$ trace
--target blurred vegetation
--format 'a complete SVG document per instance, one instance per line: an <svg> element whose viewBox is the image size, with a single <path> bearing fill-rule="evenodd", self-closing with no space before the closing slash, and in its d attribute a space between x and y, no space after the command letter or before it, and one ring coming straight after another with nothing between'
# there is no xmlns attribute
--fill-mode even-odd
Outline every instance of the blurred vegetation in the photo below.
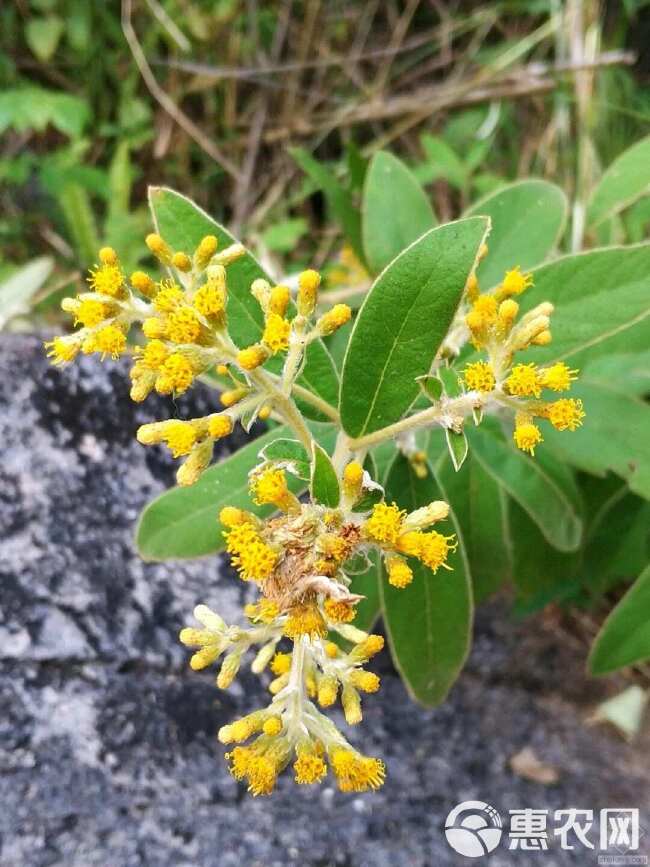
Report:
<svg viewBox="0 0 650 867"><path fill-rule="evenodd" d="M280 273L309 261L319 266L340 249L340 230L330 220L345 199L358 197L369 155L388 146L406 160L429 191L440 220L452 218L472 200L517 177L532 175L553 179L584 202L605 165L647 131L650 109L649 73L650 17L647 0L605 3L550 0L480 3L413 0L385 2L241 2L230 0L108 0L10 0L0 8L0 194L2 202L0 278L5 279L36 256L48 257L37 271L36 300L68 287L94 259L100 243L120 248L128 268L137 263L147 225L146 185L168 184L182 190L246 240ZM650 216L647 198L627 215L627 237L642 238Z"/></svg>

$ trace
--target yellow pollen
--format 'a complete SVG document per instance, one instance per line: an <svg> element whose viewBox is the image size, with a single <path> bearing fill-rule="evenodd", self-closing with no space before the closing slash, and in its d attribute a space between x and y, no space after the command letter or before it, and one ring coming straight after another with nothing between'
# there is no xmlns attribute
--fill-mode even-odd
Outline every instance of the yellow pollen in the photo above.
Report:
<svg viewBox="0 0 650 867"><path fill-rule="evenodd" d="M193 298L193 305L200 314L207 317L215 317L219 316L224 312L226 303L226 294L225 289L219 282L208 280L208 282L199 288Z"/></svg>
<svg viewBox="0 0 650 867"><path fill-rule="evenodd" d="M284 285L277 285L271 290L269 298L269 311L274 314L284 317L286 313L290 300L290 291L288 287Z"/></svg>
<svg viewBox="0 0 650 867"><path fill-rule="evenodd" d="M355 619L356 612L353 604L329 598L323 604L325 613L330 620L340 623L348 623Z"/></svg>
<svg viewBox="0 0 650 867"><path fill-rule="evenodd" d="M263 347L259 345L253 345L238 352L237 359L238 363L242 369L249 371L254 370L265 362L267 358L267 353Z"/></svg>
<svg viewBox="0 0 650 867"><path fill-rule="evenodd" d="M208 424L208 432L210 436L216 439L224 437L230 434L233 429L233 424L232 419L228 416L223 414L219 414L211 417Z"/></svg>
<svg viewBox="0 0 650 867"><path fill-rule="evenodd" d="M79 351L79 344L72 340L62 337L57 337L45 343L48 357L52 360L52 363L58 365L68 363L75 359Z"/></svg>
<svg viewBox="0 0 650 867"><path fill-rule="evenodd" d="M532 275L529 273L521 273L519 265L513 269L506 272L504 279L499 289L499 294L503 297L520 294L526 289L533 285Z"/></svg>
<svg viewBox="0 0 650 867"><path fill-rule="evenodd" d="M251 491L254 501L258 505L275 505L279 508L284 508L287 504L287 498L291 496L288 491L286 477L284 471L280 469L269 468L254 476L251 481Z"/></svg>
<svg viewBox="0 0 650 867"><path fill-rule="evenodd" d="M156 339L148 342L143 348L141 358L143 363L151 370L159 370L169 356L169 351L166 346L162 341Z"/></svg>
<svg viewBox="0 0 650 867"><path fill-rule="evenodd" d="M467 365L463 373L465 383L469 389L485 393L490 392L494 390L496 382L493 370L490 364L486 362L479 361Z"/></svg>
<svg viewBox="0 0 650 867"><path fill-rule="evenodd" d="M543 441L541 432L537 426L531 422L526 422L518 425L514 428L513 438L516 446L520 449L534 455L535 447Z"/></svg>
<svg viewBox="0 0 650 867"><path fill-rule="evenodd" d="M547 409L548 417L551 423L557 430L562 431L568 430L573 431L580 427L585 414L583 410L583 405L581 400L577 399L561 399L549 405Z"/></svg>
<svg viewBox="0 0 650 867"><path fill-rule="evenodd" d="M399 538L401 525L406 512L399 509L395 503L388 505L384 503L378 503L373 508L372 514L366 522L363 529L366 536L376 542L394 545Z"/></svg>
<svg viewBox="0 0 650 867"><path fill-rule="evenodd" d="M324 620L315 605L309 604L297 605L290 609L288 618L284 626L284 634L288 637L294 640L304 635L323 638L327 633L327 628Z"/></svg>
<svg viewBox="0 0 650 867"><path fill-rule="evenodd" d="M197 434L196 430L192 424L188 422L178 421L171 421L166 424L163 435L164 439L175 458L188 454L196 443L197 439Z"/></svg>
<svg viewBox="0 0 650 867"><path fill-rule="evenodd" d="M85 327L93 328L99 324L110 315L111 310L107 305L100 301L93 299L82 299L75 313L75 321L80 323Z"/></svg>
<svg viewBox="0 0 650 867"><path fill-rule="evenodd" d="M103 356L108 355L115 358L119 357L126 349L126 337L123 331L119 328L113 325L107 325L96 332L94 336L94 351L100 352Z"/></svg>
<svg viewBox="0 0 650 867"><path fill-rule="evenodd" d="M270 669L276 676L280 676L289 672L291 667L291 654L279 652L278 651L273 658L270 665Z"/></svg>
<svg viewBox="0 0 650 867"><path fill-rule="evenodd" d="M182 272L191 272L192 264L190 257L185 252L175 252L172 258L172 265Z"/></svg>
<svg viewBox="0 0 650 867"><path fill-rule="evenodd" d="M123 295L123 289L124 277L118 265L112 264L105 264L91 271L88 281L92 290L100 294L106 295L115 298Z"/></svg>
<svg viewBox="0 0 650 867"><path fill-rule="evenodd" d="M505 383L508 392L512 395L522 397L530 396L539 397L541 392L541 385L536 366L532 363L527 364L518 364L513 367Z"/></svg>
<svg viewBox="0 0 650 867"><path fill-rule="evenodd" d="M171 313L178 306L184 302L185 296L181 288L177 285L170 281L165 281L160 284L160 288L153 301L153 305L155 309L163 313Z"/></svg>
<svg viewBox="0 0 650 867"><path fill-rule="evenodd" d="M422 563L435 573L441 566L447 568L446 561L449 552L455 550L457 546L454 535L445 536L435 531L426 532L421 534L420 545L420 549L418 557Z"/></svg>
<svg viewBox="0 0 650 867"><path fill-rule="evenodd" d="M166 336L173 342L182 344L189 343L195 343L201 335L201 324L193 310L188 307L181 307L169 315L166 324Z"/></svg>
<svg viewBox="0 0 650 867"><path fill-rule="evenodd" d="M237 569L243 581L251 580L262 581L270 576L274 569L277 562L277 555L275 551L258 537L255 537L248 545L239 549L238 553L232 557L232 563ZM240 528L236 528L230 531L229 536L234 532Z"/></svg>
<svg viewBox="0 0 650 867"><path fill-rule="evenodd" d="M216 236L212 235L207 235L202 239L197 248L195 254L195 259L199 268L205 268L208 264L216 252L218 247L218 240Z"/></svg>
<svg viewBox="0 0 650 867"><path fill-rule="evenodd" d="M550 367L539 371L539 380L543 387L558 392L569 390L572 382L576 379L579 371L570 369L562 362L558 362Z"/></svg>
<svg viewBox="0 0 650 867"><path fill-rule="evenodd" d="M297 758L293 766L295 773L295 782L302 785L316 783L321 781L325 777L327 772L327 768L324 761L314 752L305 749L303 750L299 749Z"/></svg>
<svg viewBox="0 0 650 867"><path fill-rule="evenodd" d="M186 391L192 383L194 378L194 372L191 364L187 358L179 353L173 353L167 359L162 366L160 374L156 381L155 388L159 393L166 394L173 392L182 393Z"/></svg>
<svg viewBox="0 0 650 867"><path fill-rule="evenodd" d="M387 559L388 580L391 585L397 588L402 589L409 585L413 579L413 572L409 565L400 558L396 557Z"/></svg>
<svg viewBox="0 0 650 867"><path fill-rule="evenodd" d="M267 318L262 340L269 348L273 354L287 349L289 344L289 336L291 328L291 323L281 315L276 313L269 313Z"/></svg>
<svg viewBox="0 0 650 867"><path fill-rule="evenodd" d="M156 285L152 278L143 271L136 271L131 274L130 279L131 285L139 292L146 297L153 297L156 291Z"/></svg>

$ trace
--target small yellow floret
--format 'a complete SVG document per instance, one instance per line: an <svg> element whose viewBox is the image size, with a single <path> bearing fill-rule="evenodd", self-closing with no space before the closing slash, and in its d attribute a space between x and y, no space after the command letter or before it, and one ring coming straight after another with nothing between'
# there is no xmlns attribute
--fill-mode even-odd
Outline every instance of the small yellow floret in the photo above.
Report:
<svg viewBox="0 0 650 867"><path fill-rule="evenodd" d="M268 545L259 538L255 538L250 544L241 548L237 554L232 557L232 563L238 571L242 580L247 581L251 580L262 581L270 576L274 569L278 558L277 553ZM230 535L238 528L230 531Z"/></svg>
<svg viewBox="0 0 650 867"><path fill-rule="evenodd" d="M232 420L228 415L222 414L218 414L210 417L208 425L208 432L210 436L216 439L224 437L230 434L233 429L233 424Z"/></svg>
<svg viewBox="0 0 650 867"><path fill-rule="evenodd" d="M435 531L426 532L421 534L420 547L418 558L422 563L435 573L440 567L449 568L446 563L447 557L450 552L455 550L457 546L454 535L445 536Z"/></svg>
<svg viewBox="0 0 650 867"><path fill-rule="evenodd" d="M280 676L289 672L291 668L291 654L279 652L278 651L273 658L270 665L270 669L276 676Z"/></svg>
<svg viewBox="0 0 650 867"><path fill-rule="evenodd" d="M485 393L493 391L496 383L494 373L490 364L486 362L478 361L467 365L463 373L465 383L469 389Z"/></svg>
<svg viewBox="0 0 650 867"><path fill-rule="evenodd" d="M400 558L396 557L387 559L388 582L393 586L397 588L402 589L409 585L413 579L413 572L409 565Z"/></svg>
<svg viewBox="0 0 650 867"><path fill-rule="evenodd" d="M323 638L327 633L327 627L324 620L317 607L312 604L302 604L293 606L290 610L287 620L284 625L284 634L288 637L294 640L304 635Z"/></svg>
<svg viewBox="0 0 650 867"><path fill-rule="evenodd" d="M269 313L266 319L265 329L263 333L262 340L269 348L273 354L287 349L289 344L289 336L291 328L291 323L278 313Z"/></svg>
<svg viewBox="0 0 650 867"><path fill-rule="evenodd" d="M79 343L69 338L63 337L57 337L50 341L44 343L48 356L54 364L59 365L71 362L75 359L79 352Z"/></svg>
<svg viewBox="0 0 650 867"><path fill-rule="evenodd" d="M380 760L362 756L351 749L340 747L335 747L330 754L330 764L335 775L340 789L345 792L361 792L370 789L377 789L382 786L385 778L385 766Z"/></svg>
<svg viewBox="0 0 650 867"><path fill-rule="evenodd" d="M514 442L518 448L531 454L534 455L535 447L543 441L541 432L537 426L531 422L526 422L516 425L513 435Z"/></svg>
<svg viewBox="0 0 650 867"><path fill-rule="evenodd" d="M152 254L164 264L170 264L172 256L172 251L160 235L151 232L145 239L145 243Z"/></svg>
<svg viewBox="0 0 650 867"><path fill-rule="evenodd" d="M299 286L297 300L298 310L301 315L308 316L313 312L317 298L317 294L321 281L321 277L319 273L314 270L310 269L301 273L298 280Z"/></svg>
<svg viewBox="0 0 650 867"><path fill-rule="evenodd" d="M363 467L358 461L352 461L345 466L343 477L344 485L353 492L357 491L361 485L363 477Z"/></svg>
<svg viewBox="0 0 650 867"><path fill-rule="evenodd" d="M231 407L242 399L250 390L246 388L241 388L237 389L229 390L223 392L220 396L220 402L225 407Z"/></svg>
<svg viewBox="0 0 650 867"><path fill-rule="evenodd" d="M336 304L318 320L317 326L320 332L324 336L332 335L331 334L351 320L352 313L351 308L345 304Z"/></svg>
<svg viewBox="0 0 650 867"><path fill-rule="evenodd" d="M177 285L170 281L165 281L160 283L158 291L153 301L153 305L155 309L163 313L170 313L183 303L185 299L184 291Z"/></svg>
<svg viewBox="0 0 650 867"><path fill-rule="evenodd" d="M84 299L80 301L75 313L75 323L80 323L85 327L93 328L97 326L109 316L112 311L110 307L102 302L94 299Z"/></svg>
<svg viewBox="0 0 650 867"><path fill-rule="evenodd" d="M288 490L286 478L284 470L271 467L255 475L251 480L251 492L254 500L257 505L262 505L271 504L283 509L288 505L288 497L291 496Z"/></svg>
<svg viewBox="0 0 650 867"><path fill-rule="evenodd" d="M325 763L321 757L312 749L300 749L299 747L297 758L293 766L295 773L295 782L302 785L316 783L321 781L327 775L327 768Z"/></svg>
<svg viewBox="0 0 650 867"><path fill-rule="evenodd" d="M120 297L123 293L124 276L117 264L105 264L90 272L88 281L93 291L113 298Z"/></svg>
<svg viewBox="0 0 650 867"><path fill-rule="evenodd" d="M323 605L325 613L330 620L340 623L348 623L354 620L356 612L353 604L344 601L327 598Z"/></svg>
<svg viewBox="0 0 650 867"><path fill-rule="evenodd" d="M142 331L145 337L149 339L159 339L165 336L166 331L164 322L162 319L155 317L147 317L142 324Z"/></svg>
<svg viewBox="0 0 650 867"><path fill-rule="evenodd" d="M102 264L109 265L116 265L118 261L118 257L116 251L111 247L106 246L100 249L99 254L99 258Z"/></svg>
<svg viewBox="0 0 650 867"><path fill-rule="evenodd" d="M130 279L131 285L139 292L146 297L151 298L156 292L156 285L152 278L143 271L136 271L131 274Z"/></svg>
<svg viewBox="0 0 650 867"><path fill-rule="evenodd" d="M102 356L109 355L113 358L116 358L123 354L126 348L126 337L123 331L115 325L107 325L97 331L94 335L94 351L102 353Z"/></svg>
<svg viewBox="0 0 650 867"><path fill-rule="evenodd" d="M282 721L278 716L274 716L267 719L262 726L263 732L267 735L273 737L279 735L283 727Z"/></svg>
<svg viewBox="0 0 650 867"><path fill-rule="evenodd" d="M215 280L208 280L208 282L199 288L194 296L192 303L197 311L202 315L208 317L219 317L223 314L226 304L226 291L224 286L219 282Z"/></svg>
<svg viewBox="0 0 650 867"><path fill-rule="evenodd" d="M141 359L142 363L148 368L152 370L159 370L169 356L169 351L166 345L161 340L155 339L149 341L142 350Z"/></svg>
<svg viewBox="0 0 650 867"><path fill-rule="evenodd" d="M197 442L197 433L195 428L190 422L178 421L170 421L166 424L163 436L165 441L175 458L188 454Z"/></svg>
<svg viewBox="0 0 650 867"><path fill-rule="evenodd" d="M360 669L355 669L350 676L351 683L357 688L367 693L374 693L378 691L380 687L380 677L374 673Z"/></svg>
<svg viewBox="0 0 650 867"><path fill-rule="evenodd" d="M379 503L374 506L371 515L366 522L363 529L366 536L372 540L380 543L395 544L399 538L401 525L406 513L404 510L400 510L395 503L388 505L385 503Z"/></svg>
<svg viewBox="0 0 650 867"><path fill-rule="evenodd" d="M284 285L276 285L271 291L269 297L269 311L282 317L285 316L290 300L290 291L288 287Z"/></svg>
<svg viewBox="0 0 650 867"><path fill-rule="evenodd" d="M549 405L547 410L549 419L551 423L557 430L562 431L568 430L573 431L580 427L585 414L583 410L583 405L581 400L577 399L561 399Z"/></svg>
<svg viewBox="0 0 650 867"><path fill-rule="evenodd" d="M528 364L518 364L512 367L510 374L505 383L506 388L511 395L522 397L530 396L539 397L541 392L541 385L535 364L530 363Z"/></svg>
<svg viewBox="0 0 650 867"><path fill-rule="evenodd" d="M200 338L202 330L201 324L197 317L195 312L189 307L180 307L170 314L167 319L166 326L166 337L173 342L180 344L195 343Z"/></svg>
<svg viewBox="0 0 650 867"><path fill-rule="evenodd" d="M255 369L264 363L267 359L268 355L266 350L260 345L254 345L239 351L237 357L237 361L240 367L245 370L250 371Z"/></svg>
<svg viewBox="0 0 650 867"><path fill-rule="evenodd" d="M175 252L172 258L172 265L182 272L190 272L192 267L192 262L189 256L183 252Z"/></svg>
<svg viewBox="0 0 650 867"><path fill-rule="evenodd" d="M195 259L196 263L199 268L205 268L218 249L218 240L216 236L212 235L207 235L202 239L197 248L195 254Z"/></svg>
<svg viewBox="0 0 650 867"><path fill-rule="evenodd" d="M519 265L513 269L506 272L502 283L498 290L501 297L507 297L513 295L519 295L526 289L533 285L532 275L529 273L521 273Z"/></svg>
<svg viewBox="0 0 650 867"><path fill-rule="evenodd" d="M572 382L576 379L579 371L570 369L564 362L558 362L548 368L544 368L539 371L539 380L543 387L559 392L569 390Z"/></svg>
<svg viewBox="0 0 650 867"><path fill-rule="evenodd" d="M173 392L182 393L186 391L192 383L194 378L194 371L192 365L188 359L179 353L173 353L167 359L163 365L156 381L155 388L159 393L166 394Z"/></svg>

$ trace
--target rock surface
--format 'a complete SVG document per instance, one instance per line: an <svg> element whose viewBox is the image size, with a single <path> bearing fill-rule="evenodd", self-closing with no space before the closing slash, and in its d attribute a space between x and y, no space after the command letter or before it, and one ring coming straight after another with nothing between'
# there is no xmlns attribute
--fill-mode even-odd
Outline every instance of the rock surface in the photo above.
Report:
<svg viewBox="0 0 650 867"><path fill-rule="evenodd" d="M62 372L47 367L37 338L3 335L0 346L0 440L4 446L0 477L0 735L0 865L96 867L213 867L292 865L303 867L418 867L472 863L449 849L442 831L446 814L458 802L475 798L490 802L506 817L509 809L626 806L640 807L650 831L647 745L628 746L603 730L584 727L586 712L612 686L584 679L582 650L566 647L535 622L515 624L500 603L485 607L478 617L473 656L446 704L432 711L411 704L386 655L376 663L383 676L382 692L366 701L366 719L350 736L368 752L384 756L389 770L385 787L373 796L342 795L329 786L297 788L285 774L273 799L251 799L228 774L214 735L219 725L265 701L263 684L247 672L227 694L215 691L210 674L192 674L175 636L197 602L204 600L235 621L247 590L217 558L189 563L143 564L132 544L134 523L143 504L172 483L174 466L162 450L141 448L133 438L136 425L151 419L207 411L210 397L198 391L175 406L155 398L138 408L129 401L125 365L85 359ZM547 853L509 852L505 841L488 859L491 867L596 863L596 852L562 851L553 840ZM509 760L526 745L559 773L559 782L548 787L513 774Z"/></svg>

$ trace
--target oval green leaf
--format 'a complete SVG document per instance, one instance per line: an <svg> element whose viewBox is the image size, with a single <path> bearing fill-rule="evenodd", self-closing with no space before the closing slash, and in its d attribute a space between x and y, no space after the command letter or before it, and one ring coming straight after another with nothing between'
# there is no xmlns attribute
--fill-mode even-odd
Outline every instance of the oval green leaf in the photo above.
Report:
<svg viewBox="0 0 650 867"><path fill-rule="evenodd" d="M155 227L173 249L191 254L205 234L214 234L219 240L219 250L237 242L224 228L188 198L170 189L161 187L149 187L149 201ZM230 335L238 346L245 347L260 340L264 325L262 310L250 291L251 283L257 278L270 279L255 258L248 252L228 268L228 327ZM305 366L298 383L316 394L332 406L336 406L339 388L338 377L333 360L322 342L318 340L311 343L307 350ZM319 421L327 421L326 417L315 410L305 401L300 401L300 408L309 418Z"/></svg>
<svg viewBox="0 0 650 867"><path fill-rule="evenodd" d="M329 508L337 508L340 501L340 487L336 472L328 455L319 445L314 444L313 448L310 490L313 500Z"/></svg>
<svg viewBox="0 0 650 867"><path fill-rule="evenodd" d="M465 216L484 215L491 217L492 225L489 241L489 253L476 270L482 289L489 289L501 281L505 272L518 265L525 270L543 262L556 247L564 229L567 216L568 203L565 195L559 187L542 180L525 180L508 185L480 200L469 209Z"/></svg>
<svg viewBox="0 0 650 867"><path fill-rule="evenodd" d="M473 610L469 569L459 528L452 514L453 530L458 534L459 548L448 560L454 571L440 570L436 575L416 561L410 562L414 572L413 582L402 591L389 585L386 579L380 582L384 618L393 659L411 695L423 704L431 706L443 702L469 653ZM399 454L392 465L387 478L387 499L410 511L437 499L445 499L445 492L430 473L425 479L417 479L406 457Z"/></svg>
<svg viewBox="0 0 650 867"><path fill-rule="evenodd" d="M485 421L480 428L466 430L472 455L477 459L485 471L501 485L505 490L526 512L537 525L549 544L561 551L569 552L577 549L581 542L582 530L579 496L570 472L566 467L543 453L541 446L533 459L488 430L489 425Z"/></svg>
<svg viewBox="0 0 650 867"><path fill-rule="evenodd" d="M593 644L588 662L589 671L595 675L602 675L650 659L650 566L648 566L611 612L605 621Z"/></svg>
<svg viewBox="0 0 650 867"><path fill-rule="evenodd" d="M379 273L403 250L437 223L433 210L427 197L419 182L403 162L388 152L380 151L372 158L365 180L362 205L362 236L366 258L370 271L374 274Z"/></svg>
<svg viewBox="0 0 650 867"><path fill-rule="evenodd" d="M350 436L359 437L393 423L401 417L419 393L418 377L427 374L456 311L468 277L475 264L478 250L488 232L489 222L486 218L472 218L451 223L431 230L401 253L375 281L356 319L344 361L340 400L341 424Z"/></svg>
<svg viewBox="0 0 650 867"><path fill-rule="evenodd" d="M622 153L607 169L592 194L587 211L587 223L592 228L625 209L642 197L650 193L650 136L647 136Z"/></svg>
<svg viewBox="0 0 650 867"><path fill-rule="evenodd" d="M599 356L619 351L628 352L647 349L650 338L650 243L635 246L604 249L566 256L533 271L534 285L521 296L522 312L543 301L550 301L556 306L551 323L553 339L549 346L529 351L530 361L549 362L562 359L578 367Z"/></svg>

